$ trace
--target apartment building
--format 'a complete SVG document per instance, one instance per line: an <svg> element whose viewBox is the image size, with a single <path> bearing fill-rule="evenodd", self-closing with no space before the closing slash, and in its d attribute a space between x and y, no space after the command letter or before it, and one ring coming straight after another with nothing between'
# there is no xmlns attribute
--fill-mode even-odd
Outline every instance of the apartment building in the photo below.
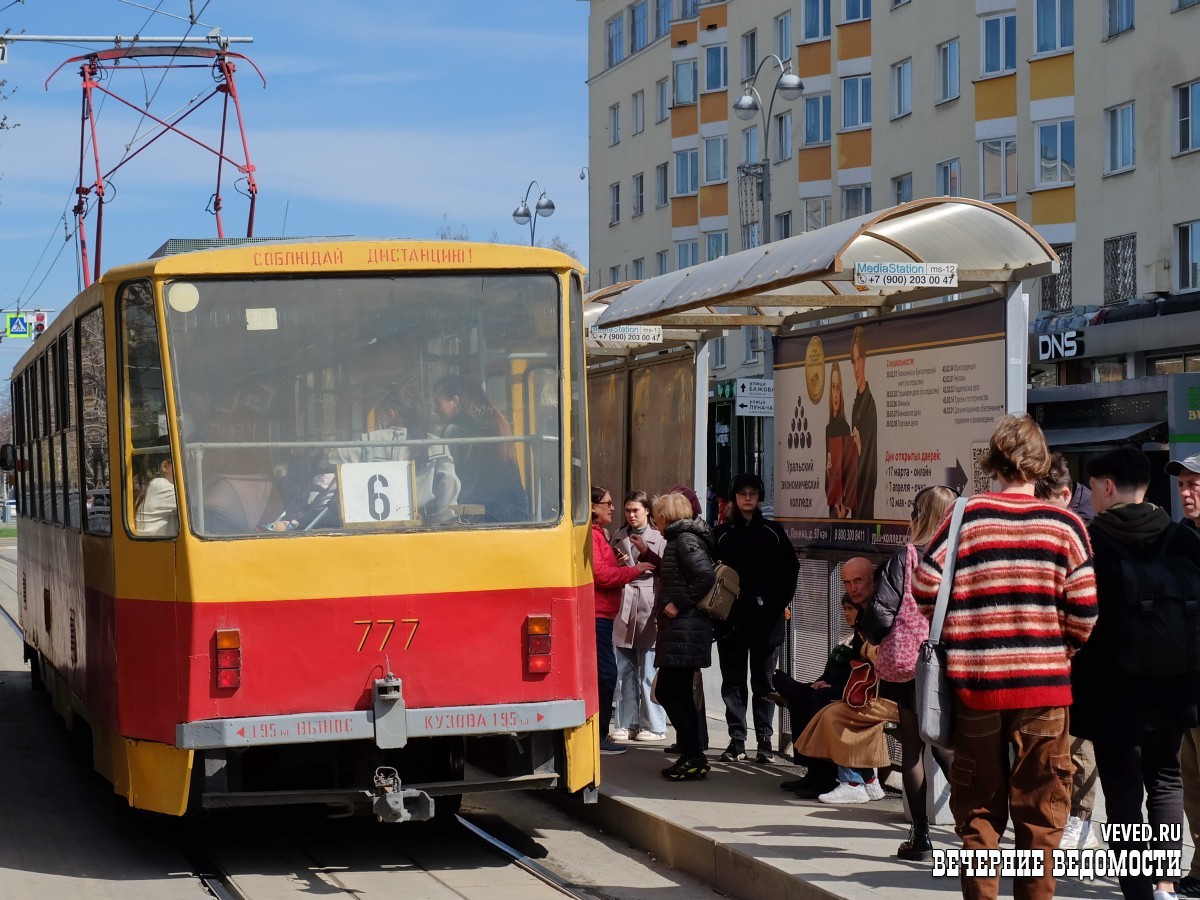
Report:
<svg viewBox="0 0 1200 900"><path fill-rule="evenodd" d="M635 0L592 0L589 24L590 254L593 287L674 270L760 243L764 229L758 165L767 159L771 189L770 234L773 240L918 197L953 195L984 199L1031 224L1061 254L1062 274L1043 281L1032 303L1030 406L1055 430L1065 427L1054 409L1083 396L1162 394L1164 399L1123 430L1062 437L1081 454L1115 440L1142 439L1147 445L1192 435L1200 445L1200 426L1179 433L1160 386L1127 382L1200 372L1200 56L1200 0ZM761 336L731 334L711 348L714 381L761 370ZM744 121L732 109L754 73L764 112ZM782 71L770 54L804 81L803 95L794 101L773 90ZM1142 433L1126 434L1131 426L1162 421Z"/></svg>

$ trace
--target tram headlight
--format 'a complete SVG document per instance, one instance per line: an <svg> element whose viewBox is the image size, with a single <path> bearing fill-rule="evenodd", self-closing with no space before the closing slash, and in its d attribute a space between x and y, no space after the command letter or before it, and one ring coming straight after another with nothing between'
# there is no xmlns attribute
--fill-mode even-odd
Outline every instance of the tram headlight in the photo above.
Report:
<svg viewBox="0 0 1200 900"><path fill-rule="evenodd" d="M547 615L529 615L526 621L526 661L527 671L532 674L543 674L551 671L551 648L552 644L551 627L551 617Z"/></svg>

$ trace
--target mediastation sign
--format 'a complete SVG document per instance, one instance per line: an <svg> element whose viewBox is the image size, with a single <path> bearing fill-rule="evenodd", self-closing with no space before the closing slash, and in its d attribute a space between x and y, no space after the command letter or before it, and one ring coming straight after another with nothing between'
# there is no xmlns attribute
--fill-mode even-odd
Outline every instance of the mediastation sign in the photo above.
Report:
<svg viewBox="0 0 1200 900"><path fill-rule="evenodd" d="M941 307L786 335L779 338L775 372L776 482L775 514L797 545L869 550L904 543L915 493L930 484L964 488L964 495L990 489L990 483L977 469L997 419L1005 412L1004 301L990 300L953 307Z"/></svg>

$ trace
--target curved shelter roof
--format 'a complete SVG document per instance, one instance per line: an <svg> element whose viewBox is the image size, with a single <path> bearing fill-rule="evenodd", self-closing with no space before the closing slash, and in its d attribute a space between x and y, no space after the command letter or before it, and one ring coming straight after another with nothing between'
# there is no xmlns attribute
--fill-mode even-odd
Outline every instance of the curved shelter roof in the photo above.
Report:
<svg viewBox="0 0 1200 900"><path fill-rule="evenodd" d="M617 295L613 287L606 306L593 323L600 328L639 323L658 323L667 333L702 332L743 325L763 325L777 330L805 319L829 316L831 306L839 313L874 308L884 311L897 305L948 294L1000 288L1005 283L1056 274L1059 260L1052 248L1026 223L989 203L962 198L933 198L917 200L636 283ZM854 271L857 262L913 262L958 263L958 287L916 288L855 286Z"/></svg>

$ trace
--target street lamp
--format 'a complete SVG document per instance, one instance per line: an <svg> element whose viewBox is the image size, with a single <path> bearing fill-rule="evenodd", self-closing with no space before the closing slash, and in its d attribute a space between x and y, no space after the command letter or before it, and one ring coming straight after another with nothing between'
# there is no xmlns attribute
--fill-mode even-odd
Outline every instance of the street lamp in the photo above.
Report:
<svg viewBox="0 0 1200 900"><path fill-rule="evenodd" d="M752 120L756 113L762 113L763 119L764 154L760 164L762 189L762 243L771 242L770 230L771 222L771 189L770 134L771 114L776 95L781 93L785 99L790 101L798 99L803 91L803 85L799 77L792 73L790 63L786 64L775 54L770 54L760 62L753 76L743 83L744 94L734 102L733 109L738 118L747 121ZM754 85L763 67L769 61L773 61L780 72L772 88L768 107L764 111L761 97Z"/></svg>
<svg viewBox="0 0 1200 900"><path fill-rule="evenodd" d="M512 217L517 225L530 225L530 245L534 246L535 240L536 222L538 216L548 217L554 213L555 205L548 197L538 182L535 180L530 182L523 199L513 212ZM536 184L540 193L532 213L528 205L530 193Z"/></svg>

